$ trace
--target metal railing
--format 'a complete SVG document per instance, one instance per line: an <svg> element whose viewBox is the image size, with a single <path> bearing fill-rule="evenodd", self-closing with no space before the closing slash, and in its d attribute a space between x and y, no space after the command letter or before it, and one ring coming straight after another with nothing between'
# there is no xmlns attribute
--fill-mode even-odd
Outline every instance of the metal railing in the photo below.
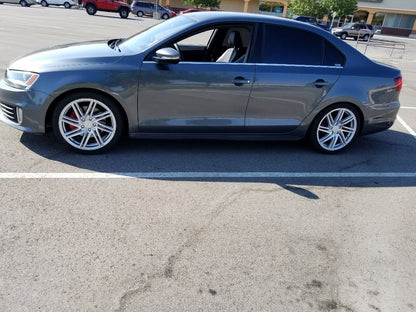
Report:
<svg viewBox="0 0 416 312"><path fill-rule="evenodd" d="M368 47L374 47L386 49L390 49L390 57L393 56L393 53L398 51L402 54L398 57L401 59L405 53L406 45L405 43L396 41L380 39L375 39L370 37L369 35L368 40L361 40L360 42L360 37L364 36L364 32L362 33L360 29L356 42L356 49L360 43L361 44L365 45L365 48L363 54L366 54L367 52Z"/></svg>

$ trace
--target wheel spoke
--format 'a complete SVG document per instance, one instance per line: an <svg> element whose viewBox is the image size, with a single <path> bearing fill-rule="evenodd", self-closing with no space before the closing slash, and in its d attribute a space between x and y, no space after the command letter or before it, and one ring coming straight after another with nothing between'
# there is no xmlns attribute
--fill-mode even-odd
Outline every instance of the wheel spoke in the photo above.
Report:
<svg viewBox="0 0 416 312"><path fill-rule="evenodd" d="M87 145L90 138L92 134L91 135L91 131L89 132L86 131L84 134L84 135L80 143L80 148L85 148Z"/></svg>
<svg viewBox="0 0 416 312"><path fill-rule="evenodd" d="M75 129L71 131L65 133L66 138L72 138L83 134L84 130L79 129Z"/></svg>
<svg viewBox="0 0 416 312"><path fill-rule="evenodd" d="M328 126L331 127L334 125L334 120L330 112L329 115L328 113L326 117L328 124Z"/></svg>
<svg viewBox="0 0 416 312"><path fill-rule="evenodd" d="M334 134L330 133L332 134L329 134L326 136L320 139L319 141L321 144L325 144L327 141L331 140L334 136Z"/></svg>
<svg viewBox="0 0 416 312"><path fill-rule="evenodd" d="M336 123L341 121L342 120L342 116L343 116L345 111L344 109L340 109L339 111L338 109L337 115L335 119L335 121Z"/></svg>
<svg viewBox="0 0 416 312"><path fill-rule="evenodd" d="M346 132L350 134L356 133L354 132L356 131L355 128L347 127L345 126L341 128L342 133L343 132Z"/></svg>
<svg viewBox="0 0 416 312"><path fill-rule="evenodd" d="M99 146L103 146L104 144L104 142L98 130L93 130L92 133L96 141Z"/></svg>
<svg viewBox="0 0 416 312"><path fill-rule="evenodd" d="M335 134L334 133L333 138L330 143L329 145L329 149L331 150L334 150L334 148L338 140L339 136L338 134Z"/></svg>
<svg viewBox="0 0 416 312"><path fill-rule="evenodd" d="M332 132L329 127L326 127L322 125L318 128L318 131L323 132L329 134L333 133Z"/></svg>
<svg viewBox="0 0 416 312"><path fill-rule="evenodd" d="M340 121L342 122L340 122L342 126L346 125L352 121L354 120L354 116L351 115L346 118L342 120Z"/></svg>
<svg viewBox="0 0 416 312"><path fill-rule="evenodd" d="M110 126L100 123L97 123L97 128L100 130L111 133L114 131L114 128Z"/></svg>
<svg viewBox="0 0 416 312"><path fill-rule="evenodd" d="M84 115L82 109L77 102L74 102L72 105L72 107L79 121L80 120L84 117Z"/></svg>
<svg viewBox="0 0 416 312"><path fill-rule="evenodd" d="M97 104L96 101L92 100L91 100L89 105L85 114L85 116L93 115L93 113Z"/></svg>
<svg viewBox="0 0 416 312"><path fill-rule="evenodd" d="M79 120L71 118L72 117L67 116L63 116L62 118L62 122L66 124L68 124L72 126L77 127L79 128L80 126Z"/></svg>
<svg viewBox="0 0 416 312"><path fill-rule="evenodd" d="M338 133L338 136L340 139L343 147L344 146L347 144L347 140L343 132L342 131Z"/></svg>
<svg viewBox="0 0 416 312"><path fill-rule="evenodd" d="M112 114L109 111L105 111L100 113L96 115L91 116L97 121L97 122L107 118L111 117Z"/></svg>

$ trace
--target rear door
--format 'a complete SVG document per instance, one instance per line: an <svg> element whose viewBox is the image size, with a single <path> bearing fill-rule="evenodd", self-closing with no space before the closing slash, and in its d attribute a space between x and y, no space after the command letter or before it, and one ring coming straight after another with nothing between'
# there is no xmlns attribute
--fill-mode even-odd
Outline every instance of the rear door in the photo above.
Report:
<svg viewBox="0 0 416 312"><path fill-rule="evenodd" d="M329 91L339 77L343 68L344 56L324 38L312 32L303 29L271 24L263 24L262 44L257 45L258 48L255 53L256 65L255 79L245 119L246 130L252 132L267 132L282 133L289 132L297 128L305 117L316 107Z"/></svg>

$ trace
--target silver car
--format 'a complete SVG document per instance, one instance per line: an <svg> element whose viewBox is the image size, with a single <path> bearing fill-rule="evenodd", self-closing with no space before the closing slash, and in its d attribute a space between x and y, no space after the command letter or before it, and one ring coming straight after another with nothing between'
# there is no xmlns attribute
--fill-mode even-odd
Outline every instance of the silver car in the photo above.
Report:
<svg viewBox="0 0 416 312"><path fill-rule="evenodd" d="M36 4L36 0L1 0L0 3L0 4L7 3L15 4L19 4L23 7L29 7L34 4Z"/></svg>
<svg viewBox="0 0 416 312"><path fill-rule="evenodd" d="M291 20L259 15L218 12L188 13L169 20L127 39L66 45L33 53L10 64L0 85L1 120L11 126L27 132L43 133L51 129L59 141L75 151L90 154L104 151L114 146L123 134L139 138L160 138L183 139L187 138L253 140L295 140L306 138L313 147L327 153L339 152L349 146L358 135L381 131L389 128L394 122L399 109L399 94L403 83L399 69L375 63L341 40L327 32L307 24Z"/></svg>

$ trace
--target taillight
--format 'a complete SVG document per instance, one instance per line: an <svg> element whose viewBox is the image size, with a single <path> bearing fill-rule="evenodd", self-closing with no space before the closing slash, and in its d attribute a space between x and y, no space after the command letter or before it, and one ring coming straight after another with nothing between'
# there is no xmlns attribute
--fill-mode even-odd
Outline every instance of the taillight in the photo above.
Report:
<svg viewBox="0 0 416 312"><path fill-rule="evenodd" d="M402 87L402 77L400 77L402 76L398 77L394 79L396 91L401 91Z"/></svg>

